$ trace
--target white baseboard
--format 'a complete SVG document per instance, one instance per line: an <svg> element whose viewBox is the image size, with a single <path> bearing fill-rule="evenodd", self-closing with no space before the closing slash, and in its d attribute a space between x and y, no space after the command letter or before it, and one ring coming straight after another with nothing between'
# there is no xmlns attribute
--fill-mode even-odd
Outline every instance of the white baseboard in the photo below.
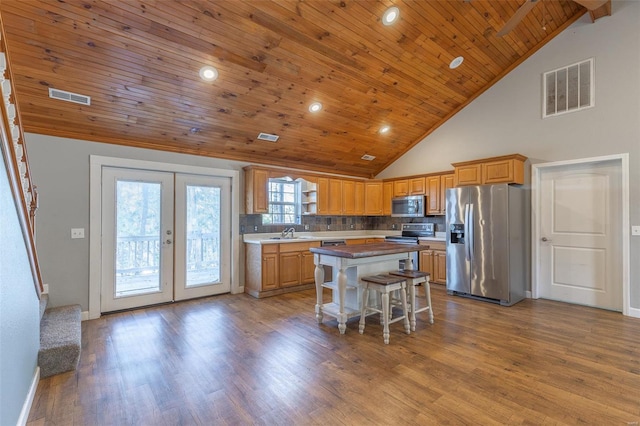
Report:
<svg viewBox="0 0 640 426"><path fill-rule="evenodd" d="M531 299L532 297L532 292L530 291L525 291L525 298Z"/></svg>
<svg viewBox="0 0 640 426"><path fill-rule="evenodd" d="M31 407L33 402L40 377L40 367L36 367L33 379L26 399L23 405L17 424L17 426L26 426Z"/></svg>
<svg viewBox="0 0 640 426"><path fill-rule="evenodd" d="M89 312L87 311L82 311L81 314L81 321L85 321L89 320Z"/></svg>
<svg viewBox="0 0 640 426"><path fill-rule="evenodd" d="M638 318L640 318L640 309L630 307L628 311L628 316Z"/></svg>

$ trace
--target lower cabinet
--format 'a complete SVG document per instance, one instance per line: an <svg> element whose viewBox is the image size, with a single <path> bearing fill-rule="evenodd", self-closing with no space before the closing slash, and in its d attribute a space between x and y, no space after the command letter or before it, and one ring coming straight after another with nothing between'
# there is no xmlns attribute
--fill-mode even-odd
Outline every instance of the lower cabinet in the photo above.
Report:
<svg viewBox="0 0 640 426"><path fill-rule="evenodd" d="M245 244L246 259L245 272L245 292L255 297L264 297L315 287L315 268L313 254L308 250L312 247L319 247L321 242L297 242L277 244Z"/></svg>
<svg viewBox="0 0 640 426"><path fill-rule="evenodd" d="M426 243L429 247L429 249L420 252L419 269L424 272L428 272L430 275L430 283L446 284L446 252L445 243L437 241Z"/></svg>

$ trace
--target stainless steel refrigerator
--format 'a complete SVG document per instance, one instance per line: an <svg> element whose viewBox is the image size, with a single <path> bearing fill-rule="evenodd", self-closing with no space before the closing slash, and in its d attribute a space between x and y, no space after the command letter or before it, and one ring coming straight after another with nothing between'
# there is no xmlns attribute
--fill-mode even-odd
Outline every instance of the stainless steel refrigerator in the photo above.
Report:
<svg viewBox="0 0 640 426"><path fill-rule="evenodd" d="M509 306L523 299L529 286L530 277L529 244L530 225L529 191L523 187L504 184L461 187L446 190L446 262L447 280L446 285L448 293L478 298Z"/></svg>

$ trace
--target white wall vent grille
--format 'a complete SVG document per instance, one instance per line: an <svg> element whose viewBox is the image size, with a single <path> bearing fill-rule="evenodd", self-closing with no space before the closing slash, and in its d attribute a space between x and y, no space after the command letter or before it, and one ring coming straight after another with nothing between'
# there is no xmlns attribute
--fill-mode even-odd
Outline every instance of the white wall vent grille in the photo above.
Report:
<svg viewBox="0 0 640 426"><path fill-rule="evenodd" d="M594 58L590 59L561 68L547 72L543 74L543 118L569 113L592 107L595 105L594 71Z"/></svg>
<svg viewBox="0 0 640 426"><path fill-rule="evenodd" d="M276 142L279 138L279 136L278 135L263 133L259 133L257 139L272 142Z"/></svg>
<svg viewBox="0 0 640 426"><path fill-rule="evenodd" d="M367 161L371 161L375 159L376 157L372 155L368 154L365 154L360 158Z"/></svg>
<svg viewBox="0 0 640 426"><path fill-rule="evenodd" d="M49 97L55 99L76 103L84 105L91 105L91 97L66 91L50 88L49 89Z"/></svg>

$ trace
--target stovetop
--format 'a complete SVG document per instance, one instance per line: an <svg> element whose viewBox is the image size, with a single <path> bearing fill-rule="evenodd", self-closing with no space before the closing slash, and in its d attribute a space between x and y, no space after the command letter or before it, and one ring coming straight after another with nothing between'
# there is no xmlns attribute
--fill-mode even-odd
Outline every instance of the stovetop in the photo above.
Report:
<svg viewBox="0 0 640 426"><path fill-rule="evenodd" d="M401 236L390 236L386 237L386 240L391 241L411 243L412 242L417 243L420 237L435 237L435 228L433 223L410 223L408 224L402 224L401 227L402 232Z"/></svg>

